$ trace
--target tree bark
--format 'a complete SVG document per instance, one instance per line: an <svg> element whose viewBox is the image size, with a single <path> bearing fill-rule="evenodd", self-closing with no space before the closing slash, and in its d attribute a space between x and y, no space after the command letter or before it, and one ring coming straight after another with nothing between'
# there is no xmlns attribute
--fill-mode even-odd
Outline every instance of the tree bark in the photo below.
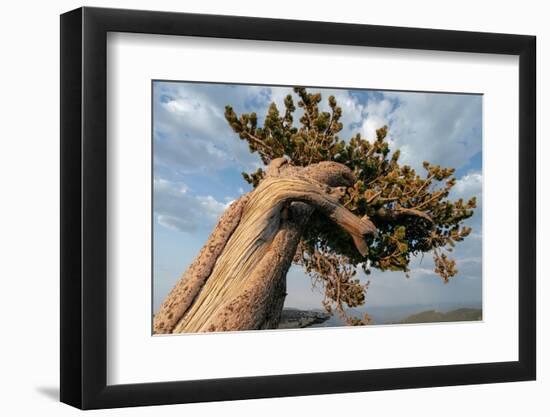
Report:
<svg viewBox="0 0 550 417"><path fill-rule="evenodd" d="M197 257L163 302L159 311L154 318L154 333L172 333L260 329L277 327L286 294L286 275L296 251L303 229L314 210L319 211L350 233L359 251L365 255L367 248L364 237L377 231L368 218L359 219L338 202L339 188L351 185L353 181L352 172L343 165L331 162L324 162L303 168L290 166L284 158L278 158L270 164L263 179L256 189L237 200L226 211Z"/></svg>

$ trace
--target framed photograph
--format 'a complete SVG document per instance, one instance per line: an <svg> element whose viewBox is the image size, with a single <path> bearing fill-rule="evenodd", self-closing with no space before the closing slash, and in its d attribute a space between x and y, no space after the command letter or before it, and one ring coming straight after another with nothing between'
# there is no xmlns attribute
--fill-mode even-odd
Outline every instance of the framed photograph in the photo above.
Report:
<svg viewBox="0 0 550 417"><path fill-rule="evenodd" d="M61 402L87 409L533 380L536 376L535 37L531 36L227 16L93 8L82 8L61 15Z"/></svg>

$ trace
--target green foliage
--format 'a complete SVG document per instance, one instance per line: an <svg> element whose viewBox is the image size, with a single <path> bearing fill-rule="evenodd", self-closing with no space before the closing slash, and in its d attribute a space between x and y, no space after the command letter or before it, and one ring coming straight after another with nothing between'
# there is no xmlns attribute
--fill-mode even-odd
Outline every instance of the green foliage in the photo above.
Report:
<svg viewBox="0 0 550 417"><path fill-rule="evenodd" d="M341 200L345 207L359 217L368 216L378 227L378 236L370 242L368 256L362 257L357 251L350 236L316 213L311 218L300 245L295 261L303 266L312 277L325 285L326 308L330 312L330 302L342 313L345 305L353 307L364 303L366 286L351 278L350 267L355 276L355 267L361 267L368 275L372 269L409 272L408 266L412 255L428 252L433 252L435 271L446 282L457 273L456 264L443 250L451 252L456 243L462 241L472 231L461 223L472 215L477 203L475 199L451 201L447 197L455 184L454 169L423 162L424 175L419 174L409 166L399 164L399 149L391 153L387 139L388 129L385 125L376 131L376 138L370 141L358 134L346 141L337 135L344 128L341 122L342 112L333 95L328 98L330 113L319 110L322 95L308 93L305 88L293 88L299 99L296 105L303 111L298 124L294 124L296 108L292 95L285 97L284 112L280 112L274 102L270 106L262 126L259 126L256 113L237 115L230 106L226 106L225 117L232 128L242 140L247 141L251 152L257 152L265 165L277 158L284 156L297 166L305 166L323 161L333 161L344 164L354 171L356 183L347 189ZM259 184L265 173L259 168L255 173L243 173L244 179L255 187Z"/></svg>

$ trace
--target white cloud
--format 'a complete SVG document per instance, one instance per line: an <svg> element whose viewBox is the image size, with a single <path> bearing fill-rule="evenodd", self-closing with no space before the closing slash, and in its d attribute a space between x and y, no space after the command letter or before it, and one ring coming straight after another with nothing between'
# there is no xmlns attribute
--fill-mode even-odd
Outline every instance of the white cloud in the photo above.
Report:
<svg viewBox="0 0 550 417"><path fill-rule="evenodd" d="M239 139L229 126L224 116L225 105L232 105L238 113L248 111L251 104L263 108L269 97L268 90L262 87L183 83L160 83L155 85L154 94L155 113L154 120L155 163L169 170L182 173L211 172L233 167L244 170L252 170L258 166L259 159L257 155L250 153L247 143Z"/></svg>
<svg viewBox="0 0 550 417"><path fill-rule="evenodd" d="M270 87L269 90L269 103L274 102L281 113L285 110L284 101L288 94L292 95L295 106L296 107L295 120L297 120L302 113L300 108L298 108L297 103L298 99L292 88L288 87L289 88L283 87Z"/></svg>
<svg viewBox="0 0 550 417"><path fill-rule="evenodd" d="M459 198L468 199L474 196L480 201L481 197L482 191L483 180L481 172L477 171L476 172L472 172L465 175L457 181L451 192L450 197L452 199L457 199Z"/></svg>
<svg viewBox="0 0 550 417"><path fill-rule="evenodd" d="M363 104L356 96L345 90L310 89L322 93L321 111L329 111L327 100L329 95L334 95L343 111L342 121L344 128L340 135L344 139L348 139L358 132L370 140L374 140L376 130L386 124L390 127L389 139L392 149L401 149L402 161L418 169L426 160L457 168L464 166L472 156L481 151L481 96L453 94L432 94L397 92L369 93L369 100ZM270 102L275 101L280 111L284 110L284 97L290 93L298 100L290 87L279 87L178 83L161 83L155 89L155 128L158 146L157 159L162 163L165 158L170 165L177 165L180 171L194 172L201 167L208 169L222 169L236 163L240 168L249 170L258 166L258 156L250 153L246 142L239 140L229 127L223 115L225 105L231 104L237 113L256 111L261 123ZM296 123L302 112L298 107L295 115Z"/></svg>
<svg viewBox="0 0 550 417"><path fill-rule="evenodd" d="M465 257L458 260L457 261L458 264L464 264L468 263L477 264L481 264L482 260L482 258L480 257Z"/></svg>
<svg viewBox="0 0 550 417"><path fill-rule="evenodd" d="M401 161L419 169L425 160L456 168L460 168L467 164L472 156L481 151L481 96L465 95L404 93L384 92L381 97L369 100L364 111L365 119L362 126L362 134L369 139L375 138L375 130L386 124L389 126L389 139L392 149L401 149Z"/></svg>
<svg viewBox="0 0 550 417"><path fill-rule="evenodd" d="M166 215L158 215L157 220L159 224L165 227L176 230L180 231L191 232L195 232L197 229L197 225L195 219L178 217L174 216Z"/></svg>
<svg viewBox="0 0 550 417"><path fill-rule="evenodd" d="M232 201L231 199L226 203L222 203L217 201L214 197L209 195L207 196L200 196L196 197L201 209L202 209L204 214L214 220L217 220L218 218L224 211Z"/></svg>
<svg viewBox="0 0 550 417"><path fill-rule="evenodd" d="M200 196L190 195L188 187L184 184L170 181L158 177L154 181L154 210L158 223L163 226L177 230L191 233L196 231L201 228L211 228L227 207L231 204L232 200L228 199L226 203L219 202L212 195Z"/></svg>
<svg viewBox="0 0 550 417"><path fill-rule="evenodd" d="M426 275L433 276L437 275L434 269L431 269L422 267L419 267L415 268L411 268L410 272L410 276L413 278L418 275Z"/></svg>
<svg viewBox="0 0 550 417"><path fill-rule="evenodd" d="M378 101L374 100L370 100L365 107L365 119L363 120L361 132L365 138L371 141L376 139L376 130L388 124L391 114L393 106L389 99L383 99Z"/></svg>
<svg viewBox="0 0 550 417"><path fill-rule="evenodd" d="M401 162L409 164L416 169L421 169L424 160L455 168L461 168L469 162L471 157L481 151L481 96L450 94L399 92L368 92L368 102L363 102L346 90L309 89L313 92L321 92L323 99L320 105L321 111L329 111L328 97L333 94L343 111L342 121L344 127L339 136L346 140L359 133L368 140L375 140L376 130L385 125L389 126L388 140L392 150L401 149ZM282 110L284 98L291 89L273 88L271 92L271 97ZM302 112L298 108L295 119L297 120Z"/></svg>
<svg viewBox="0 0 550 417"><path fill-rule="evenodd" d="M338 134L341 139L348 140L356 134L359 133L359 127L364 117L364 105L360 103L358 99L345 90L321 90L318 91L322 94L322 102L319 104L322 111L330 112L330 108L328 104L328 99L330 95L334 96L337 102L337 105L342 108L342 117L340 121L343 125L342 131ZM316 92L318 90L312 90L312 92Z"/></svg>

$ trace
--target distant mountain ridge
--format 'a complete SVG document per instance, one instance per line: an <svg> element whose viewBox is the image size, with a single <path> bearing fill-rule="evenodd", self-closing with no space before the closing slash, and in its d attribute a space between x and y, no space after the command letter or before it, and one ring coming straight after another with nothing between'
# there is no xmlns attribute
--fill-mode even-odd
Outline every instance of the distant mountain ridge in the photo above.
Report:
<svg viewBox="0 0 550 417"><path fill-rule="evenodd" d="M482 309L477 307L462 307L456 308L456 306L431 306L411 305L413 306L389 307L374 307L366 308L364 311L359 309L350 309L346 312L353 317L359 317L363 315L366 310L374 320L374 325L408 324L421 323L455 322L468 321L477 321L482 320ZM331 315L320 309L301 310L296 308L286 307L282 312L279 329L286 329L312 327L340 327L346 325L337 314Z"/></svg>
<svg viewBox="0 0 550 417"><path fill-rule="evenodd" d="M433 309L410 315L397 323L402 324L423 323L446 322L471 321L477 321L482 320L482 309L466 308L460 308L444 313Z"/></svg>

